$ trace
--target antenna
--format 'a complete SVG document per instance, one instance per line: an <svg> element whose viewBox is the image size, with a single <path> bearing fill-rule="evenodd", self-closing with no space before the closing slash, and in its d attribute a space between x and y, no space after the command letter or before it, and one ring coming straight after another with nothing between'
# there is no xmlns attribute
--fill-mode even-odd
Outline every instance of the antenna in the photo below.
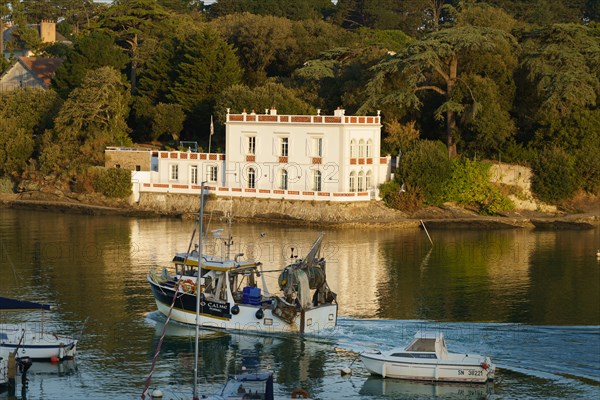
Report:
<svg viewBox="0 0 600 400"><path fill-rule="evenodd" d="M232 219L231 214L229 211L226 216L227 220L227 231L228 229L227 239L224 240L224 245L226 246L227 250L226 255L226 259L229 260L230 259L231 247L232 246L234 242L232 238L231 229Z"/></svg>

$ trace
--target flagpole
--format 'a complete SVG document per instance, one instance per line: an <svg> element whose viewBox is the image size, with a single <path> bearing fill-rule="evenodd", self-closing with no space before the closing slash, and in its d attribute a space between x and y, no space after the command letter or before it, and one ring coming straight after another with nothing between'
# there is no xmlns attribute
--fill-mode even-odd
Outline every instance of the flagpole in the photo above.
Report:
<svg viewBox="0 0 600 400"><path fill-rule="evenodd" d="M213 120L213 116L211 115L210 131L209 140L208 152L210 155L211 151L211 145L212 137L214 133L214 127Z"/></svg>

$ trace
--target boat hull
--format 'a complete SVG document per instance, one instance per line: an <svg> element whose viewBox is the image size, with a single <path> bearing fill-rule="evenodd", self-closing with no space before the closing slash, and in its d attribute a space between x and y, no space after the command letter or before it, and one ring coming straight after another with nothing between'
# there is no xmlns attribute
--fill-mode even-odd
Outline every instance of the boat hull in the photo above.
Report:
<svg viewBox="0 0 600 400"><path fill-rule="evenodd" d="M203 300L198 318L198 325L204 328L241 331L252 333L302 333L312 335L330 334L336 328L337 314L337 304L326 304L301 312L290 322L280 318L267 306L259 305L220 303L213 303ZM196 325L196 295L180 292L169 317L177 322ZM164 286L160 286L149 280L157 305L158 311L167 316L170 310L174 291ZM237 314L233 312L233 306L237 306Z"/></svg>
<svg viewBox="0 0 600 400"><path fill-rule="evenodd" d="M57 335L45 332L39 332L26 329L13 325L2 325L0 328L0 352L5 353L17 351L17 357L28 357L32 359L50 359L54 358L63 359L71 359L75 357L77 348L77 341L69 336Z"/></svg>
<svg viewBox="0 0 600 400"><path fill-rule="evenodd" d="M362 354L361 358L366 368L373 374L391 378L423 381L446 382L483 383L494 379L494 368L491 364L486 364L486 368L483 367L484 359L478 360L472 363L446 362L442 360L423 361L413 359L388 361L380 358L376 355Z"/></svg>
<svg viewBox="0 0 600 400"><path fill-rule="evenodd" d="M1 387L8 384L8 352L1 350L0 351L0 387Z"/></svg>

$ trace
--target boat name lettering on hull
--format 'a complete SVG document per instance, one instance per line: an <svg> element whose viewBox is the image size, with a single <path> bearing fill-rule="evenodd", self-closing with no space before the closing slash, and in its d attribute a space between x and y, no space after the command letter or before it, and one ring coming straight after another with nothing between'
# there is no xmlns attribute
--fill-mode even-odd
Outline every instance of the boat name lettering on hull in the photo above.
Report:
<svg viewBox="0 0 600 400"><path fill-rule="evenodd" d="M201 307L201 313L226 318L230 318L231 316L229 312L230 308L230 303L224 303L208 301L204 301L200 303Z"/></svg>

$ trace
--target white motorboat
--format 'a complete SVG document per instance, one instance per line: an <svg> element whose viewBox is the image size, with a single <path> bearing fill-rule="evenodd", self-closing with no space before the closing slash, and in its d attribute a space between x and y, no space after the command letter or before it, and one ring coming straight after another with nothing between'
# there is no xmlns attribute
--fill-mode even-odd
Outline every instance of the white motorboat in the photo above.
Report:
<svg viewBox="0 0 600 400"><path fill-rule="evenodd" d="M0 351L14 352L17 358L23 358L28 357L32 359L71 359L76 355L77 340L69 336L61 335L38 329L32 328L27 324L20 325L16 324L0 324ZM0 297L0 311L48 310L52 309L49 305L26 301Z"/></svg>
<svg viewBox="0 0 600 400"><path fill-rule="evenodd" d="M32 359L42 359L49 360L55 358L59 360L67 359L71 359L75 357L77 345L77 340L69 336L60 335L47 332L31 330L25 326L10 324L0 324L0 349L5 349L11 352L16 352L17 357L28 357Z"/></svg>
<svg viewBox="0 0 600 400"><path fill-rule="evenodd" d="M446 346L443 333L417 332L412 342L405 348L397 348L387 351L364 352L360 356L365 366L372 374L391 378L426 381L483 383L494 380L495 368L489 357L478 355L449 353Z"/></svg>
<svg viewBox="0 0 600 400"><path fill-rule="evenodd" d="M8 351L0 349L0 387L5 386L3 385L8 385L9 380L8 379Z"/></svg>

